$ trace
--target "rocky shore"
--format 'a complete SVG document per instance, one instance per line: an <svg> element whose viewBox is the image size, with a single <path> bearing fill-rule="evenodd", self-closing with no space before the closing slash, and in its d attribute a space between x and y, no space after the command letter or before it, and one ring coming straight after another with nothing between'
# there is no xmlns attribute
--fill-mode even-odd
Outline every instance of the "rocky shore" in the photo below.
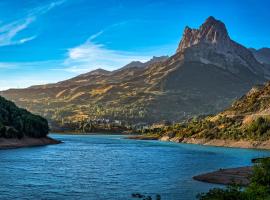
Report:
<svg viewBox="0 0 270 200"><path fill-rule="evenodd" d="M250 183L249 178L251 176L252 172L252 167L248 166L250 167L228 168L230 169L220 169L217 171L212 172L203 174L196 176L193 177L194 180L211 183L218 184L228 185L233 184L237 184L242 186L246 186Z"/></svg>
<svg viewBox="0 0 270 200"><path fill-rule="evenodd" d="M60 141L50 138L51 137L37 138L23 137L22 139L12 138L8 139L4 138L0 138L0 150L3 149L8 149L26 147L40 146L56 144L62 143Z"/></svg>
<svg viewBox="0 0 270 200"><path fill-rule="evenodd" d="M170 138L167 136L163 136L165 137L158 138L162 141L167 141L183 143L192 144L206 145L210 146L227 147L240 148L259 149L270 149L270 140L262 141L241 140L233 140L211 139L207 139L187 138L178 138L176 137Z"/></svg>
<svg viewBox="0 0 270 200"><path fill-rule="evenodd" d="M142 140L159 140L159 137L158 136L154 136L140 135L133 135L131 136L127 136L126 139Z"/></svg>
<svg viewBox="0 0 270 200"><path fill-rule="evenodd" d="M146 140L156 140L173 142L180 143L195 144L213 146L222 147L241 148L257 149L261 149L270 150L270 140L262 141L236 140L208 139L188 138L173 137L165 136L161 137L148 135L137 135L135 136L128 136L127 139Z"/></svg>

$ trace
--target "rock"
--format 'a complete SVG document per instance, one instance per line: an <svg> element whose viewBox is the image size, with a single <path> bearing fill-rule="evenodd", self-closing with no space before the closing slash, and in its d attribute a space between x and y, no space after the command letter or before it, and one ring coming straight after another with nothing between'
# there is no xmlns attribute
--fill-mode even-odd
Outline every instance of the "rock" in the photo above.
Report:
<svg viewBox="0 0 270 200"><path fill-rule="evenodd" d="M170 139L170 137L168 136L164 136L160 138L160 141L169 141Z"/></svg>

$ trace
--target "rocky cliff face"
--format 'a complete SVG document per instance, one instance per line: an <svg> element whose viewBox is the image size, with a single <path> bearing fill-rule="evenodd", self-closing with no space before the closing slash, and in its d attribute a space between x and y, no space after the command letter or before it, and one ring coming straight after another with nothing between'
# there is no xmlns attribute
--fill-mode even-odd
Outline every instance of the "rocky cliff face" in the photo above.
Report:
<svg viewBox="0 0 270 200"><path fill-rule="evenodd" d="M183 37L176 52L183 54L185 60L192 61L198 61L207 64L212 64L221 68L221 69L228 70L233 73L237 74L244 70L245 71L250 71L250 72L263 77L264 73L263 66L258 62L250 51L246 48L230 39L228 32L225 25L221 21L217 20L213 17L209 17L198 29L193 29L186 27Z"/></svg>
<svg viewBox="0 0 270 200"><path fill-rule="evenodd" d="M199 28L200 29L191 29L191 28L187 26L184 31L183 37L181 41L177 50L177 52L183 52L188 48L198 45L207 44L213 45L213 48L215 48L221 51L224 51L228 46L230 42L230 38L229 38L227 30L225 26L221 21L217 20L213 17L209 17Z"/></svg>
<svg viewBox="0 0 270 200"><path fill-rule="evenodd" d="M111 72L100 70L81 75L72 79L53 84L32 87L20 90L10 90L0 93L6 97L13 100L19 105L44 116L50 120L64 123L72 121L79 122L84 120L104 118L125 120L131 122L154 122L164 120L178 121L196 115L210 114L220 111L230 104L233 100L243 95L254 85L265 82L265 75L264 66L257 61L249 50L230 39L225 25L211 16L197 29L186 28L176 53L172 56L154 62L150 61L144 64L136 62L127 67Z"/></svg>

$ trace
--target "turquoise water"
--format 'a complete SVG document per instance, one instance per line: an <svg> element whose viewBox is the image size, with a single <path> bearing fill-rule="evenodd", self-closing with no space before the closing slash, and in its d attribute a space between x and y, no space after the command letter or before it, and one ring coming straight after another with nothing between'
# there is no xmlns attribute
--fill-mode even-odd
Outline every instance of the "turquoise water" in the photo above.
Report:
<svg viewBox="0 0 270 200"><path fill-rule="evenodd" d="M85 200L126 200L131 199L131 193L160 194L163 200L190 200L195 199L196 194L207 190L215 185L203 183L192 180L192 176L221 168L249 165L251 158L270 155L270 151L263 151L240 149L209 147L196 145L178 144L154 141L144 141L126 140L119 136L101 136L103 135L89 136L59 135L53 134L51 137L62 140L63 144L40 147L5 150L0 151L0 157L1 161L0 170L0 200L10 199L31 200L43 199L72 200L76 199Z"/></svg>

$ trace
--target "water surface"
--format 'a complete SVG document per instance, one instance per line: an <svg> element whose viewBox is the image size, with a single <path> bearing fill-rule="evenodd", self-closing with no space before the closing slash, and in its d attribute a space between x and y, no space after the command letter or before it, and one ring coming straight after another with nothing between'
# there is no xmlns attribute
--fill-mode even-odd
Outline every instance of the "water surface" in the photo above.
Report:
<svg viewBox="0 0 270 200"><path fill-rule="evenodd" d="M54 200L72 200L76 199L85 200L126 200L131 199L131 194L139 192L151 195L156 194L160 194L163 200L194 200L197 193L206 191L210 188L217 185L203 183L193 180L191 176L221 168L249 165L251 158L263 156L270 156L270 151L265 151L229 148L208 147L199 145L179 144L155 141L139 141L122 139L122 136L114 136L96 135L88 136L60 135L52 134L51 137L62 140L63 144L31 148L26 148L0 151L0 157L1 161L0 170L0 200L10 199L31 200L43 199Z"/></svg>

